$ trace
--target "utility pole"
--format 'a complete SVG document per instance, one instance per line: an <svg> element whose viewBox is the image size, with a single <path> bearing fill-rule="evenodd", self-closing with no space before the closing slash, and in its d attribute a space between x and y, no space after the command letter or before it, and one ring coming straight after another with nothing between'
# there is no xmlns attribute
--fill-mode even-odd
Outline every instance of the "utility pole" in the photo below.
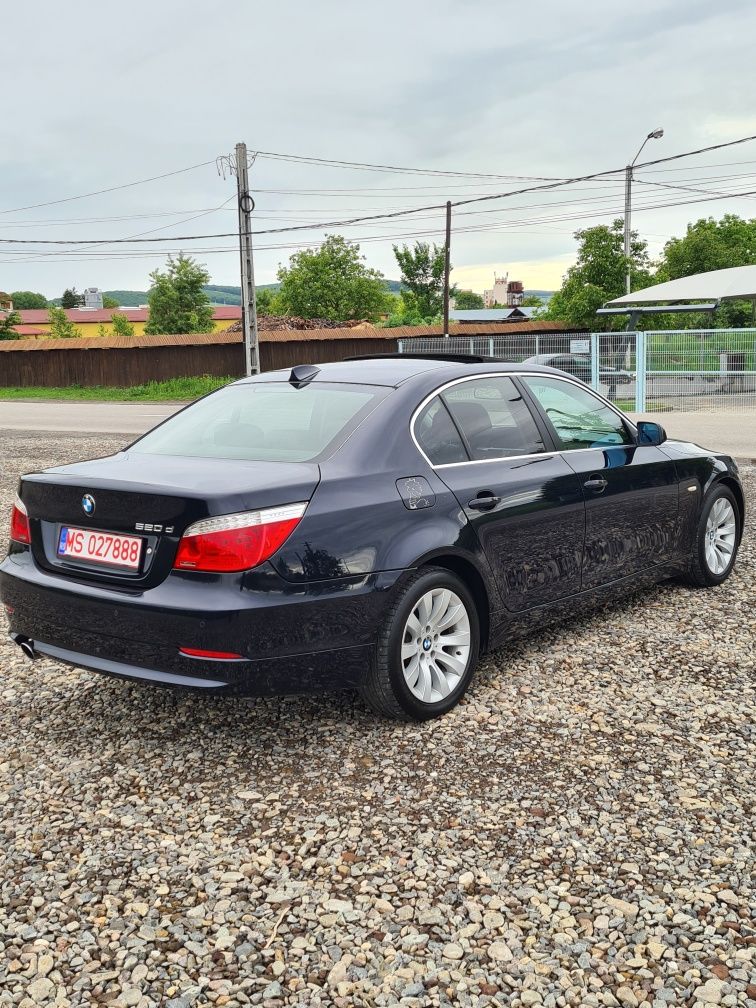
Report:
<svg viewBox="0 0 756 1008"><path fill-rule="evenodd" d="M631 234L631 197L633 168L647 142L651 139L660 139L665 131L660 127L648 134L632 161L627 166L625 170L625 202L624 225L624 254L626 262L626 294L631 294L630 244Z"/></svg>
<svg viewBox="0 0 756 1008"><path fill-rule="evenodd" d="M443 326L445 337L449 338L449 311L450 289L450 254L451 224L452 206L451 201L447 201L446 206L445 258L444 283Z"/></svg>
<svg viewBox="0 0 756 1008"><path fill-rule="evenodd" d="M255 203L249 192L247 150L246 143L237 143L235 149L235 171L237 183L239 234L241 273L241 289L242 319L245 349L245 367L247 376L260 373L259 341L258 334L252 241L251 216Z"/></svg>
<svg viewBox="0 0 756 1008"><path fill-rule="evenodd" d="M632 165L628 165L625 170L625 199L624 222L624 254L626 262L626 294L631 294L630 252L631 214Z"/></svg>

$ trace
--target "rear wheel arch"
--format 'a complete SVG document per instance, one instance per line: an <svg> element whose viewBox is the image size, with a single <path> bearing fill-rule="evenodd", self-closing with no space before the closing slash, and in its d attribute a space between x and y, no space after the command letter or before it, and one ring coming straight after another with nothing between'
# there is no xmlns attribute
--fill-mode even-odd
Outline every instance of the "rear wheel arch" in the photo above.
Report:
<svg viewBox="0 0 756 1008"><path fill-rule="evenodd" d="M445 569L453 573L462 580L472 595L476 605L480 629L480 649L481 653L487 649L490 629L490 617L491 605L489 593L482 575L471 561L453 554L441 554L424 559L422 563L417 566L418 571L428 567Z"/></svg>

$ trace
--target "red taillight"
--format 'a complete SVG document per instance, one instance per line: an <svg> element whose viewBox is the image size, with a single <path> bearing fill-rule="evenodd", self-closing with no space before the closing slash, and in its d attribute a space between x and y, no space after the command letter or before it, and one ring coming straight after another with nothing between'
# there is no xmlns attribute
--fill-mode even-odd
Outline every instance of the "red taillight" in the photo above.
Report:
<svg viewBox="0 0 756 1008"><path fill-rule="evenodd" d="M184 647L179 647L179 653L189 657L216 660L235 660L244 659L242 654L231 652L225 652Z"/></svg>
<svg viewBox="0 0 756 1008"><path fill-rule="evenodd" d="M209 572L236 572L253 568L268 559L285 541L301 519L307 506L305 502L203 520L189 527L180 540L173 569Z"/></svg>
<svg viewBox="0 0 756 1008"><path fill-rule="evenodd" d="M16 497L12 511L10 529L10 539L15 542L27 545L31 543L31 534L27 510L20 498Z"/></svg>

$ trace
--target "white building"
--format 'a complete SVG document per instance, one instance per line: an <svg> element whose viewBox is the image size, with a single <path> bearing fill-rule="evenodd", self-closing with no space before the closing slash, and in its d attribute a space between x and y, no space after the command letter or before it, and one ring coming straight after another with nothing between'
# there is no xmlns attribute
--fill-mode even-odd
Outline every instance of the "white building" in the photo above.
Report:
<svg viewBox="0 0 756 1008"><path fill-rule="evenodd" d="M524 288L521 281L510 281L506 272L502 277L494 275L494 284L492 289L483 291L484 304L486 308L492 308L496 305L511 307L516 307L521 304L524 296Z"/></svg>

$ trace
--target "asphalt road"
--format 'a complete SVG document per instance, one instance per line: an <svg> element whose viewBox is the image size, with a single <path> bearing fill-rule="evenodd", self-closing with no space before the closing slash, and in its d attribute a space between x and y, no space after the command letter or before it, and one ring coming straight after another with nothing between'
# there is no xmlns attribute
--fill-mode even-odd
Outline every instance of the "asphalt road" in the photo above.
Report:
<svg viewBox="0 0 756 1008"><path fill-rule="evenodd" d="M20 431L122 434L127 438L141 433L156 425L184 405L179 403L124 403L104 402L82 403L35 401L0 401L0 429ZM726 412L711 413L675 411L665 413L647 413L644 417L661 423L671 437L692 441L714 450L726 452L739 459L756 461L756 412Z"/></svg>
<svg viewBox="0 0 756 1008"><path fill-rule="evenodd" d="M154 426L173 413L183 405L179 403L132 403L102 402L80 403L48 401L1 401L0 406L0 429L57 432L140 434Z"/></svg>

